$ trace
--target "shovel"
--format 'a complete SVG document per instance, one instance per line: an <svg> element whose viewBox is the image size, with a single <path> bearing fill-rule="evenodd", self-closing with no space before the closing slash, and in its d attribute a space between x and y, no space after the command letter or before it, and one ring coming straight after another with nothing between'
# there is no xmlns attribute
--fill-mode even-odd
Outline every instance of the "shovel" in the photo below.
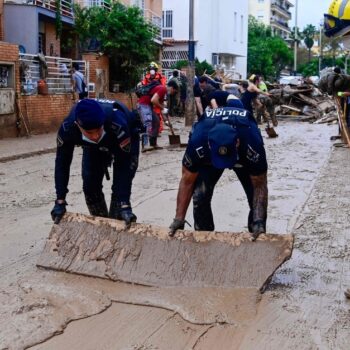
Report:
<svg viewBox="0 0 350 350"><path fill-rule="evenodd" d="M169 141L170 145L180 145L181 143L180 139L180 135L176 135L175 133L168 114L165 115L165 116L167 120L169 128L170 128L171 134L170 136L169 134Z"/></svg>

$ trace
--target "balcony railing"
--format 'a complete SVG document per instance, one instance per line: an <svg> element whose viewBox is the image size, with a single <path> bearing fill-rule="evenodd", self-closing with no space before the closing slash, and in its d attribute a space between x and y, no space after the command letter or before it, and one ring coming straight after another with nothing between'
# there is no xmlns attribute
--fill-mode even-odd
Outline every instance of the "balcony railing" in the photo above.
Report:
<svg viewBox="0 0 350 350"><path fill-rule="evenodd" d="M290 19L291 19L291 12L290 12L285 8L280 5L281 4L276 3L272 3L271 6L271 10L273 10L277 11L287 18Z"/></svg>
<svg viewBox="0 0 350 350"><path fill-rule="evenodd" d="M109 10L111 7L111 1L109 0L77 0L79 1L75 1L83 6L88 8L95 7L101 7Z"/></svg>
<svg viewBox="0 0 350 350"><path fill-rule="evenodd" d="M155 36L156 41L161 42L162 40L161 31L162 33L162 18L159 16L154 12L149 9L144 9L144 16L146 20L147 21L155 27L154 32L155 30Z"/></svg>
<svg viewBox="0 0 350 350"><path fill-rule="evenodd" d="M5 0L5 3L12 3L26 5L31 5L41 7L47 9L51 11L56 12L57 9L55 0ZM73 18L73 0L61 0L61 15Z"/></svg>
<svg viewBox="0 0 350 350"><path fill-rule="evenodd" d="M287 22L284 22L275 18L276 17L271 17L271 22L272 26L274 24L283 28L284 29L289 31L290 33L290 29Z"/></svg>
<svg viewBox="0 0 350 350"><path fill-rule="evenodd" d="M48 87L48 94L66 94L72 92L72 86L70 70L71 70L73 61L79 64L79 70L85 75L87 83L89 81L88 72L85 61L74 61L68 58L45 56L46 70L46 76L45 80ZM39 80L41 80L40 75L40 63L37 55L27 54L20 54L19 58L21 70L21 75L20 79L21 83L21 94L26 95L30 95L37 94L37 85Z"/></svg>

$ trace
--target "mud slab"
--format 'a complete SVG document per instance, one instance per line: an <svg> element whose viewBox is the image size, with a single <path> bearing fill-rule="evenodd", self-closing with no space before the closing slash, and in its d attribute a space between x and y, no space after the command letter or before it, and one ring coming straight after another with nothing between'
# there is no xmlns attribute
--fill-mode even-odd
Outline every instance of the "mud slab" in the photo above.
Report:
<svg viewBox="0 0 350 350"><path fill-rule="evenodd" d="M256 242L252 242L249 233L213 232L200 232L180 231L172 238L167 235L168 229L149 225L135 224L128 230L121 221L102 218L97 218L80 214L67 213L58 225L54 224L37 265L43 267L95 277L107 278L113 280L152 286L201 287L257 288L262 291L277 268L292 255L293 235L261 235Z"/></svg>

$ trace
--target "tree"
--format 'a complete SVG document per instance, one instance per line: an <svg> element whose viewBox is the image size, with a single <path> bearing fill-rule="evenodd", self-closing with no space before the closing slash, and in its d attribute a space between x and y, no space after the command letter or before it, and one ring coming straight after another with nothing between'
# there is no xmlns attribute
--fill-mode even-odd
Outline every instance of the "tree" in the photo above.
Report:
<svg viewBox="0 0 350 350"><path fill-rule="evenodd" d="M101 7L82 8L77 5L75 7L75 22L74 29L79 38L82 50L87 48L93 38L98 44L100 51L109 55L112 68L114 67L119 80L123 81L124 89L129 89L133 87L139 79L143 66L147 64L155 58L155 47L154 40L156 33L156 29L153 25L146 22L142 13L138 7L127 7L119 2L113 2L109 10Z"/></svg>
<svg viewBox="0 0 350 350"><path fill-rule="evenodd" d="M209 75L211 75L213 72L214 74L214 69L212 65L211 65L205 60L201 62L196 58L195 61L195 72L197 76L200 76L204 74L204 72ZM179 70L184 67L187 67L189 63L187 60L180 60L171 68L175 69L179 69Z"/></svg>
<svg viewBox="0 0 350 350"><path fill-rule="evenodd" d="M301 42L304 38L303 32L300 32L300 31L299 27L296 28L297 30L296 36L295 33L295 27L293 27L290 34L289 35L290 41L291 41L293 45L296 40L297 44L297 47L298 49Z"/></svg>
<svg viewBox="0 0 350 350"><path fill-rule="evenodd" d="M311 59L311 48L313 47L314 43L314 37L316 33L316 27L313 25L310 24L306 26L303 31L304 38L304 42L309 51L309 63Z"/></svg>
<svg viewBox="0 0 350 350"><path fill-rule="evenodd" d="M272 35L271 27L265 25L250 15L248 23L248 72L261 74L266 78L277 78L284 67L292 62L293 58L292 52L282 38Z"/></svg>

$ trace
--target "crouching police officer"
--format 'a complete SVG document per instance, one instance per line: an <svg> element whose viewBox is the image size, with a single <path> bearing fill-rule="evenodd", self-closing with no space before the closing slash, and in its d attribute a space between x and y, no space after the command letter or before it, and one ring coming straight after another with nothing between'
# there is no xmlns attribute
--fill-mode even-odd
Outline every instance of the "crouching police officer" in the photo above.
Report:
<svg viewBox="0 0 350 350"><path fill-rule="evenodd" d="M170 227L169 236L175 235L176 230L184 228L186 214L191 198L193 197L194 230L205 231L214 231L214 224L211 203L214 188L225 168L234 170L243 187L247 197L250 209L248 217L248 228L252 235L252 240L256 240L260 234L266 232L267 206L268 199L267 176L267 164L263 140L257 125L248 111L244 110L241 101L237 99L227 101L229 107L219 108L205 112L200 119L194 126L190 135L189 142L182 163L182 177L180 181L177 199L176 217Z"/></svg>
<svg viewBox="0 0 350 350"><path fill-rule="evenodd" d="M91 215L124 220L128 226L137 219L131 208L130 199L132 182L138 166L139 146L139 124L136 114L130 111L122 104L116 101L98 101L90 99L84 99L77 103L72 109L69 115L63 122L58 132L57 139L57 150L55 168L55 183L57 199L51 214L53 220L58 223L66 211L69 176L71 163L75 146L83 146L82 167L83 189L87 206ZM102 188L104 174L109 181L108 167L113 163L112 196L109 211L108 211Z"/></svg>

